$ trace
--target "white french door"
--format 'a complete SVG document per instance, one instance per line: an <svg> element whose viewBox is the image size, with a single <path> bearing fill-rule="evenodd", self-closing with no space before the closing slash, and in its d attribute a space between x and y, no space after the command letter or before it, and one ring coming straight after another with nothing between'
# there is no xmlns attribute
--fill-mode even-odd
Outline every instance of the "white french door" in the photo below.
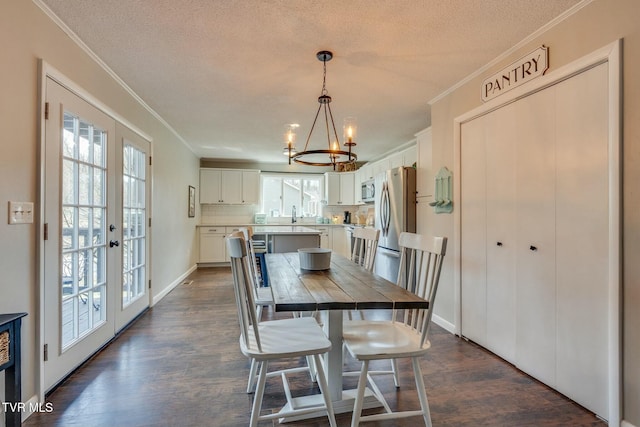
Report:
<svg viewBox="0 0 640 427"><path fill-rule="evenodd" d="M116 128L117 145L116 160L117 189L121 192L117 202L118 206L116 222L120 225L121 232L119 236L121 255L116 261L121 280L117 298L117 305L115 313L116 330L120 330L149 305L148 286L149 237L147 232L148 226L150 193L149 188L149 142L118 122Z"/></svg>
<svg viewBox="0 0 640 427"><path fill-rule="evenodd" d="M148 208L148 143L118 123L111 117L48 77L45 89L49 112L45 125L44 170L44 222L47 228L44 244L44 283L43 308L45 353L44 370L44 389L48 390L115 336L116 332L148 306L147 282L148 250L147 226Z"/></svg>

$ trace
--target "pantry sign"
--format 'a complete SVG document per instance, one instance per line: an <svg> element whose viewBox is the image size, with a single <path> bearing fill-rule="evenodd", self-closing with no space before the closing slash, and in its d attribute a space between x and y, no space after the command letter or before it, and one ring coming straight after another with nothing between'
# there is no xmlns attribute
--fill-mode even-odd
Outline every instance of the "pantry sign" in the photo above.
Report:
<svg viewBox="0 0 640 427"><path fill-rule="evenodd" d="M543 45L524 57L513 63L499 72L484 80L482 87L482 100L485 102L496 97L529 81L544 74L548 68L548 48Z"/></svg>

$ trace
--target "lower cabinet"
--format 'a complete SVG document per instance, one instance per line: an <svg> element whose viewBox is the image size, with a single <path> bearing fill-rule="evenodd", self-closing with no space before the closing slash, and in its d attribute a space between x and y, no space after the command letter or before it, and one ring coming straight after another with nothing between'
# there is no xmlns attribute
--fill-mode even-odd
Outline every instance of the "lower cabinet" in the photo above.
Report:
<svg viewBox="0 0 640 427"><path fill-rule="evenodd" d="M199 263L220 263L229 262L229 258L226 252L226 247L225 238L233 232L238 230L238 227L206 226L201 226L199 229Z"/></svg>
<svg viewBox="0 0 640 427"><path fill-rule="evenodd" d="M342 226L331 227L332 243L332 251L348 258L350 254L350 234L346 228Z"/></svg>

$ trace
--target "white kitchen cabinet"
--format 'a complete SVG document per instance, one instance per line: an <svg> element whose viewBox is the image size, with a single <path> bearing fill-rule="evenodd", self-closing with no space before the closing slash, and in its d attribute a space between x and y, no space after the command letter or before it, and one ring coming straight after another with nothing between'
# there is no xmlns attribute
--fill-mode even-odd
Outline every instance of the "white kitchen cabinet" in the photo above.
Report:
<svg viewBox="0 0 640 427"><path fill-rule="evenodd" d="M242 173L242 204L258 204L260 200L260 170L244 170Z"/></svg>
<svg viewBox="0 0 640 427"><path fill-rule="evenodd" d="M341 226L333 226L335 227L330 227L331 231L332 251L345 257L349 257L350 253L350 235L345 227Z"/></svg>
<svg viewBox="0 0 640 427"><path fill-rule="evenodd" d="M355 181L354 172L343 172L339 173L333 172L327 172L325 175L325 200L327 201L327 205L355 205Z"/></svg>
<svg viewBox="0 0 640 427"><path fill-rule="evenodd" d="M221 203L222 197L221 190L222 170L218 169L200 169L200 188L199 190L200 196L199 200L201 204L214 204Z"/></svg>
<svg viewBox="0 0 640 427"><path fill-rule="evenodd" d="M382 159L377 161L372 164L372 175L375 179L375 176L390 169L390 163L389 158L384 158Z"/></svg>
<svg viewBox="0 0 640 427"><path fill-rule="evenodd" d="M387 157L388 164L390 169L394 169L395 168L404 166L404 162L403 151L399 151L391 154Z"/></svg>
<svg viewBox="0 0 640 427"><path fill-rule="evenodd" d="M226 235L225 228L217 226L205 227L199 227L199 262L203 263L226 262L226 254L225 239Z"/></svg>
<svg viewBox="0 0 640 427"><path fill-rule="evenodd" d="M320 237L320 247L323 248L328 249L332 249L331 235L330 231L329 226L314 226L310 228L313 228L321 232Z"/></svg>
<svg viewBox="0 0 640 427"><path fill-rule="evenodd" d="M200 204L257 204L259 201L259 170L216 169L200 169Z"/></svg>
<svg viewBox="0 0 640 427"><path fill-rule="evenodd" d="M366 181L374 179L373 169L371 164L367 163L367 164L363 165L359 170L361 174L360 179L361 177L361 181Z"/></svg>
<svg viewBox="0 0 640 427"><path fill-rule="evenodd" d="M354 172L354 204L357 205L361 205L365 203L362 200L362 198L361 185L363 181L362 178L362 173L360 169Z"/></svg>
<svg viewBox="0 0 640 427"><path fill-rule="evenodd" d="M408 167L412 167L415 163L417 166L417 145L414 145L402 151L402 166Z"/></svg>
<svg viewBox="0 0 640 427"><path fill-rule="evenodd" d="M461 333L510 361L520 369L561 392L606 419L608 414L608 313L609 218L607 65L600 65L461 125Z"/></svg>
<svg viewBox="0 0 640 427"><path fill-rule="evenodd" d="M240 227L234 226L229 226L225 227L221 226L199 226L199 263L216 263L229 262L231 258L227 255L225 238L235 231L239 231Z"/></svg>

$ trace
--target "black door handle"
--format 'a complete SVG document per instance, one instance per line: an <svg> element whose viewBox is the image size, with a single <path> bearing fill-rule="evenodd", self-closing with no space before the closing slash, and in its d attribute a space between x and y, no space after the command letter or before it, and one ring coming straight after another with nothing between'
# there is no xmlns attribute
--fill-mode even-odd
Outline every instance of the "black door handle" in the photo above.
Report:
<svg viewBox="0 0 640 427"><path fill-rule="evenodd" d="M532 251L537 251L537 247L532 245L529 249Z"/></svg>
<svg viewBox="0 0 640 427"><path fill-rule="evenodd" d="M112 240L109 242L109 246L112 247L117 246L115 247L119 246L119 241L115 240L117 241Z"/></svg>
<svg viewBox="0 0 640 427"><path fill-rule="evenodd" d="M501 242L497 242L497 246L503 246L503 243Z"/></svg>

